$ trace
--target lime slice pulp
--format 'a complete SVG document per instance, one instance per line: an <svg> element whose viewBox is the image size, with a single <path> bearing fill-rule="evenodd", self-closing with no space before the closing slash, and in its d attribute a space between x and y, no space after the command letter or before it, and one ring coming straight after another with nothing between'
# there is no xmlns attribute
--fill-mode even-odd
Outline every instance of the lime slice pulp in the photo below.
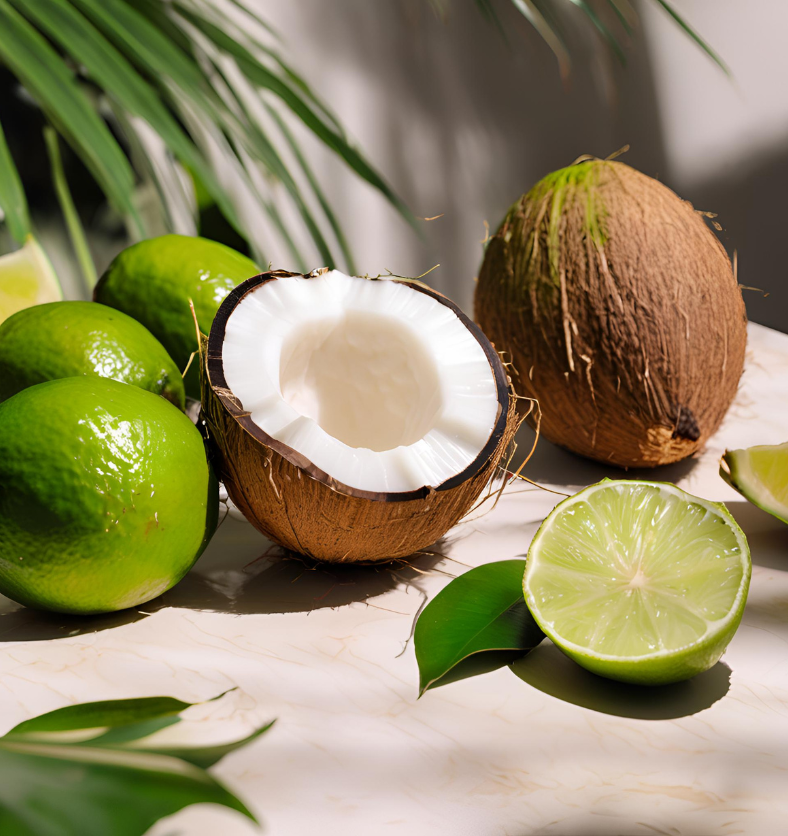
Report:
<svg viewBox="0 0 788 836"><path fill-rule="evenodd" d="M20 310L41 303L62 300L62 291L49 259L41 247L32 236L28 236L23 246L18 250L0 257L0 322Z"/></svg>
<svg viewBox="0 0 788 836"><path fill-rule="evenodd" d="M777 445L763 445L742 449L727 451L721 460L720 475L736 490L751 502L784 522L788 524L788 443Z"/></svg>
<svg viewBox="0 0 788 836"><path fill-rule="evenodd" d="M724 506L692 496L670 484L623 480L606 480L589 487L557 505L538 530L529 550L524 578L525 599L540 628L561 649L582 666L602 676L640 684L664 684L686 679L711 667L719 659L739 625L746 600L751 572L749 549L744 535Z"/></svg>

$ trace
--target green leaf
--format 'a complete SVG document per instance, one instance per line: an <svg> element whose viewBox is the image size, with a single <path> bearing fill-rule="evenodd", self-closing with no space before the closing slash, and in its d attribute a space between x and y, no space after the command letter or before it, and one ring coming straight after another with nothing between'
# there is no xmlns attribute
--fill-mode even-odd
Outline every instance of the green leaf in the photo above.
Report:
<svg viewBox="0 0 788 836"><path fill-rule="evenodd" d="M318 97L303 77L292 68L281 56L278 51L260 39L253 36L252 32L243 28L243 24L238 24L223 16L220 12L216 11L213 16L214 22L227 32L231 27L236 32L236 41L246 37L252 38L254 45L274 61L290 83L296 87L323 115L334 127L338 132L344 136L344 129L337 117L324 101ZM280 44L283 40L281 36L261 15L238 0L231 0L235 6L266 29L275 41Z"/></svg>
<svg viewBox="0 0 788 836"><path fill-rule="evenodd" d="M291 255L293 266L302 273L308 273L311 268L307 267L301 256L298 248L292 238L274 203L261 197L261 203L267 214L282 237L285 244ZM258 262L263 263L267 260L259 257Z"/></svg>
<svg viewBox="0 0 788 836"><path fill-rule="evenodd" d="M666 0L655 0L673 19L680 27L729 77L731 75L730 70L720 57L700 36L674 9Z"/></svg>
<svg viewBox="0 0 788 836"><path fill-rule="evenodd" d="M66 50L76 62L84 65L90 77L96 82L126 110L148 122L178 158L197 172L208 190L214 197L230 223L238 230L239 222L232 204L224 190L220 187L212 170L159 97L157 93L89 21L65 0L11 0Z"/></svg>
<svg viewBox="0 0 788 836"><path fill-rule="evenodd" d="M74 0L129 57L150 72L168 77L202 110L208 110L214 120L218 120L237 141L241 141L283 184L292 198L326 264L332 267L334 260L320 230L289 171L260 127L247 115L247 120L242 122L230 111L217 94L206 85L205 78L191 58L162 36L162 32L145 17L118 0ZM271 50L267 50L285 74L301 91L308 90L306 83L296 74ZM307 95L335 125L336 121L311 92ZM203 23L209 37L213 26L197 16L196 21ZM282 90L288 90L293 97L298 97L283 80L278 82ZM244 50L250 64L257 65L256 59L248 51ZM277 78L268 70L264 70L269 80ZM222 33L225 45L234 41ZM334 133L338 140L345 142L340 133ZM284 240L292 247L287 233ZM273 218L270 205L265 208ZM280 223L275 219L276 226L282 231ZM228 89L234 92L232 84L228 84ZM175 25L168 22L167 29Z"/></svg>
<svg viewBox="0 0 788 836"><path fill-rule="evenodd" d="M163 80L176 86L196 101L203 100L205 108L212 112L219 104L218 99L209 86L205 77L191 55L182 48L188 46L188 40L181 31L163 12L164 6L159 2L141 2L136 9L122 0L71 0L130 61L149 74L151 78ZM153 15L153 21L145 15L146 11Z"/></svg>
<svg viewBox="0 0 788 836"><path fill-rule="evenodd" d="M435 686L464 660L476 654L496 653L498 660L512 661L536 647L544 636L525 605L522 587L525 560L506 560L477 567L456 578L429 603L418 619L414 634L415 651L420 673L420 696L428 689ZM503 651L511 652L509 657L500 657Z"/></svg>
<svg viewBox="0 0 788 836"><path fill-rule="evenodd" d="M253 116L246 111L246 105L242 98L231 91L238 104L246 113L250 129L247 134L247 138L257 155L264 163L272 174L278 178L290 195L318 249L325 266L334 269L335 263L329 247L309 208L303 198L301 191L271 141L262 128L254 122ZM290 234L285 234L285 240L290 241ZM278 218L278 212L274 213Z"/></svg>
<svg viewBox="0 0 788 836"><path fill-rule="evenodd" d="M6 223L12 236L19 244L23 244L25 240L32 230L25 193L15 165L8 148L2 126L0 124L0 207L3 211Z"/></svg>
<svg viewBox="0 0 788 836"><path fill-rule="evenodd" d="M553 52L559 64L559 71L563 79L569 75L571 64L569 52L557 28L550 23L534 3L533 0L512 0L515 7L537 31Z"/></svg>
<svg viewBox="0 0 788 836"><path fill-rule="evenodd" d="M44 128L44 138L49 156L53 182L56 194L65 220L71 243L82 273L84 290L86 295L90 295L97 281L97 276L95 267L77 209L73 201L63 166L59 148L58 135L52 127L48 126Z"/></svg>
<svg viewBox="0 0 788 836"><path fill-rule="evenodd" d="M633 26L629 16L627 7L623 7L619 0L608 0L608 3L612 8L624 30L629 35L633 35Z"/></svg>
<svg viewBox="0 0 788 836"><path fill-rule="evenodd" d="M553 0L510 0L514 6L540 34L556 55L562 77L566 77L570 69L570 54L553 14L553 7L559 5ZM729 76L730 71L723 61L686 21L679 15L667 0L655 0L673 19L688 36ZM601 35L623 64L625 55L618 40L598 15L592 3L587 0L569 0L583 10L588 19ZM607 0L627 34L632 34L635 14L628 0ZM476 0L478 8L489 19L496 19L490 0Z"/></svg>
<svg viewBox="0 0 788 836"><path fill-rule="evenodd" d="M496 27L505 41L507 41L506 32L496 11L492 4L491 0L476 0L480 12L486 19Z"/></svg>
<svg viewBox="0 0 788 836"><path fill-rule="evenodd" d="M141 836L157 821L195 803L215 803L237 811L254 821L255 817L240 800L202 769L177 758L145 752L47 744L5 738L0 741L0 833L7 836Z"/></svg>
<svg viewBox="0 0 788 836"><path fill-rule="evenodd" d="M241 70L255 86L271 91L327 146L336 153L361 177L382 193L415 230L420 231L417 221L410 211L366 160L338 133L326 124L293 88L255 59L247 49L205 18L196 13L194 9L177 4L182 14L206 35L217 47L233 57Z"/></svg>
<svg viewBox="0 0 788 836"><path fill-rule="evenodd" d="M0 0L0 58L18 77L32 97L38 102L53 124L79 155L116 209L127 214L135 225L138 233L142 233L142 225L131 198L134 185L134 175L125 155L66 65L42 36L4 0Z"/></svg>
<svg viewBox="0 0 788 836"><path fill-rule="evenodd" d="M124 748L128 745L145 739L169 726L178 724L182 719L176 715L166 715L124 725L112 727L104 732L85 740L78 741L78 745L98 746L118 749ZM63 742L57 739L57 733L49 733L53 737L46 742ZM153 751L142 743L139 748L148 751ZM35 739L41 739L38 734Z"/></svg>
<svg viewBox="0 0 788 836"><path fill-rule="evenodd" d="M623 50L617 40L586 0L570 0L572 3L583 11L607 43L622 64L626 64L626 58Z"/></svg>
<svg viewBox="0 0 788 836"><path fill-rule="evenodd" d="M333 267L333 258L321 232L291 175L266 136L251 120L242 123L222 101L218 94L205 83L205 77L190 57L165 39L162 44L162 33L147 19L117 0L74 0L110 39L153 74L169 79L183 91L195 108L223 126L235 142L243 142L246 148L264 163L269 172L280 179L291 196L326 264ZM180 154L182 162L195 172L219 205L225 215L242 234L246 232L233 221L234 209L229 208L224 194L203 168L194 165ZM263 207L274 220L288 247L294 250L289 234L279 219L279 213L269 203ZM163 135L158 125L153 125Z"/></svg>
<svg viewBox="0 0 788 836"><path fill-rule="evenodd" d="M257 821L241 801L203 770L261 735L274 724L269 723L243 738L224 744L198 745L158 745L153 734L179 721L178 714L193 705L170 697L152 697L139 699L114 700L67 706L21 723L0 739L0 834L10 836L141 836L158 820L194 803L215 803L231 808Z"/></svg>
<svg viewBox="0 0 788 836"><path fill-rule="evenodd" d="M275 721L271 721L244 738L224 744L218 744L207 746L173 746L169 747L159 746L150 747L143 743L134 747L135 751L141 749L145 751L176 757L202 768L208 768L216 763L228 754L250 743L265 733L273 726Z"/></svg>
<svg viewBox="0 0 788 836"><path fill-rule="evenodd" d="M284 186L291 197L316 245L325 265L333 269L335 265L333 257L326 241L312 214L302 196L301 191L266 133L254 120L241 97L236 95L234 90L227 88L229 93L246 114L249 128L246 132L245 138L249 147L264 164L267 168ZM269 203L265 206L293 251L295 249L289 234L279 219L279 213L273 205Z"/></svg>
<svg viewBox="0 0 788 836"><path fill-rule="evenodd" d="M351 251L342 229L300 147L284 121L274 109L269 107L268 112L275 121L290 147L293 154L300 166L333 231L342 252L347 272L351 275L355 275L356 269Z"/></svg>
<svg viewBox="0 0 788 836"><path fill-rule="evenodd" d="M100 701L66 706L24 721L9 731L4 738L32 733L70 731L74 730L124 726L178 714L193 704L184 702L171 697L150 697L144 698Z"/></svg>

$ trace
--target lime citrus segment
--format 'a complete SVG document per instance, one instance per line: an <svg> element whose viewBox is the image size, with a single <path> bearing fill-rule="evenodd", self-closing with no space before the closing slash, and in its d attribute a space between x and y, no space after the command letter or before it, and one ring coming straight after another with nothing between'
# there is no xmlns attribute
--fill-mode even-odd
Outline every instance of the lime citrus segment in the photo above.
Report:
<svg viewBox="0 0 788 836"><path fill-rule="evenodd" d="M720 472L724 479L751 502L771 514L788 523L788 443L777 445L763 445L726 452L722 459Z"/></svg>
<svg viewBox="0 0 788 836"><path fill-rule="evenodd" d="M57 301L62 298L62 291L49 259L35 239L29 236L23 247L16 251L0 257L0 322L18 311L39 303Z"/></svg>
<svg viewBox="0 0 788 836"><path fill-rule="evenodd" d="M723 506L691 496L672 485L630 481L606 481L590 487L559 504L543 523L529 550L524 581L525 598L539 626L560 647L584 666L609 677L644 683L678 681L708 667L718 659L736 629L743 609L750 575L750 559L745 537Z"/></svg>

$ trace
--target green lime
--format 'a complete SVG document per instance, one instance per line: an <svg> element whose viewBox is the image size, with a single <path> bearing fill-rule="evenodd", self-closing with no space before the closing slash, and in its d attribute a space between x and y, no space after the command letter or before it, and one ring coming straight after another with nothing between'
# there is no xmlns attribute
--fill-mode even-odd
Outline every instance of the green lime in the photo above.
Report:
<svg viewBox="0 0 788 836"><path fill-rule="evenodd" d="M86 376L49 381L26 389L0 404L0 592L27 606L69 613L102 613L134 606L156 597L177 583L196 561L215 529L218 511L218 485L208 464L201 434L183 413L160 397L133 386L100 377Z"/></svg>
<svg viewBox="0 0 788 836"><path fill-rule="evenodd" d="M62 292L57 278L50 262L40 245L29 235L24 245L18 250L0 257L0 322L20 310L39 303L56 301L62 298Z"/></svg>
<svg viewBox="0 0 788 836"><path fill-rule="evenodd" d="M143 325L121 312L95 302L61 301L31 307L17 312L0 325L0 402L25 388L49 380L82 375L98 375L134 385L163 396L183 410L185 401L184 388L179 370L162 345Z"/></svg>
<svg viewBox="0 0 788 836"><path fill-rule="evenodd" d="M752 571L747 539L723 505L700 499L666 483L604 480L561 502L545 520L533 540L527 558L524 582L525 600L540 628L559 648L585 668L603 676L632 683L654 685L680 681L710 668L721 656L741 621Z"/></svg>
<svg viewBox="0 0 788 836"><path fill-rule="evenodd" d="M788 443L778 445L764 445L741 449L727 451L721 460L720 474L730 485L752 503L788 524Z"/></svg>
<svg viewBox="0 0 788 836"><path fill-rule="evenodd" d="M186 367L192 355L198 348L194 322L188 302L193 302L200 329L207 334L220 304L233 288L242 281L261 272L256 264L245 256L226 246L208 239L178 235L166 235L140 242L125 249L113 261L98 283L94 295L96 301L123 311L145 325L161 342L182 372ZM185 378L186 393L199 400L199 364L193 362Z"/></svg>

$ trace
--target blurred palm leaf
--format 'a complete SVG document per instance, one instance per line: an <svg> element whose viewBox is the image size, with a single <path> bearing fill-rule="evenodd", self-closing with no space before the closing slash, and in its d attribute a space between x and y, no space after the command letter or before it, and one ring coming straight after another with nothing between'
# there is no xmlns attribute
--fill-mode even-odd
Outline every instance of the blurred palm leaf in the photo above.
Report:
<svg viewBox="0 0 788 836"><path fill-rule="evenodd" d="M139 209L141 193L156 195L162 227L191 234L197 231L198 206L190 178L263 264L272 248L288 250L296 269L307 269L303 248L312 247L323 263L355 271L349 244L301 145L311 137L338 156L350 170L375 188L415 228L415 217L346 135L338 119L287 60L278 34L243 0L0 0L0 61L85 166L135 239L155 231ZM622 36L628 36L636 19L630 0L509 0L554 50L562 73L569 73L571 55L561 24L562 9L573 4L623 62ZM31 228L24 188L0 125L0 206L10 234L21 243ZM653 0L724 70L723 62L666 0ZM476 0L479 10L505 34L496 11L496 0ZM430 0L438 10L445 0Z"/></svg>
<svg viewBox="0 0 788 836"><path fill-rule="evenodd" d="M579 8L620 62L625 63L625 54L621 38L615 31L613 20L626 36L631 35L637 17L630 0L509 0L512 4L535 29L553 51L557 59L562 76L566 76L570 71L571 59L559 18L561 7L568 3ZM685 20L667 0L652 0L667 13L686 35L692 39L726 74L730 75L729 69L720 57ZM497 15L492 0L476 0L477 6L484 16L503 30L500 20Z"/></svg>
<svg viewBox="0 0 788 836"><path fill-rule="evenodd" d="M347 240L297 140L298 131L310 133L342 159L353 172L376 188L413 227L416 219L364 156L349 142L336 117L285 59L277 35L239 0L0 0L0 59L93 176L113 208L125 218L133 238L149 234L133 197L141 180L154 183L168 228L194 232L197 202L182 190L184 177L173 176L172 165L177 162L215 202L224 217L263 263L272 239L283 242L301 268L300 242L311 242L323 263L334 267L340 259L352 272L353 264ZM30 227L24 192L0 128L0 201L10 233L20 242Z"/></svg>
<svg viewBox="0 0 788 836"><path fill-rule="evenodd" d="M8 225L12 235L16 241L23 242L31 232L31 226L25 193L20 179L12 160L1 125L0 128L0 206L4 209Z"/></svg>
<svg viewBox="0 0 788 836"><path fill-rule="evenodd" d="M271 728L270 721L243 737L224 743L199 743L199 723L184 722L180 734L171 732L182 720L180 714L195 705L166 696L94 702L67 706L22 722L0 738L0 833L10 836L143 836L155 822L193 804L212 803L234 810L256 823L255 816L236 795L205 771L227 755L251 743Z"/></svg>

